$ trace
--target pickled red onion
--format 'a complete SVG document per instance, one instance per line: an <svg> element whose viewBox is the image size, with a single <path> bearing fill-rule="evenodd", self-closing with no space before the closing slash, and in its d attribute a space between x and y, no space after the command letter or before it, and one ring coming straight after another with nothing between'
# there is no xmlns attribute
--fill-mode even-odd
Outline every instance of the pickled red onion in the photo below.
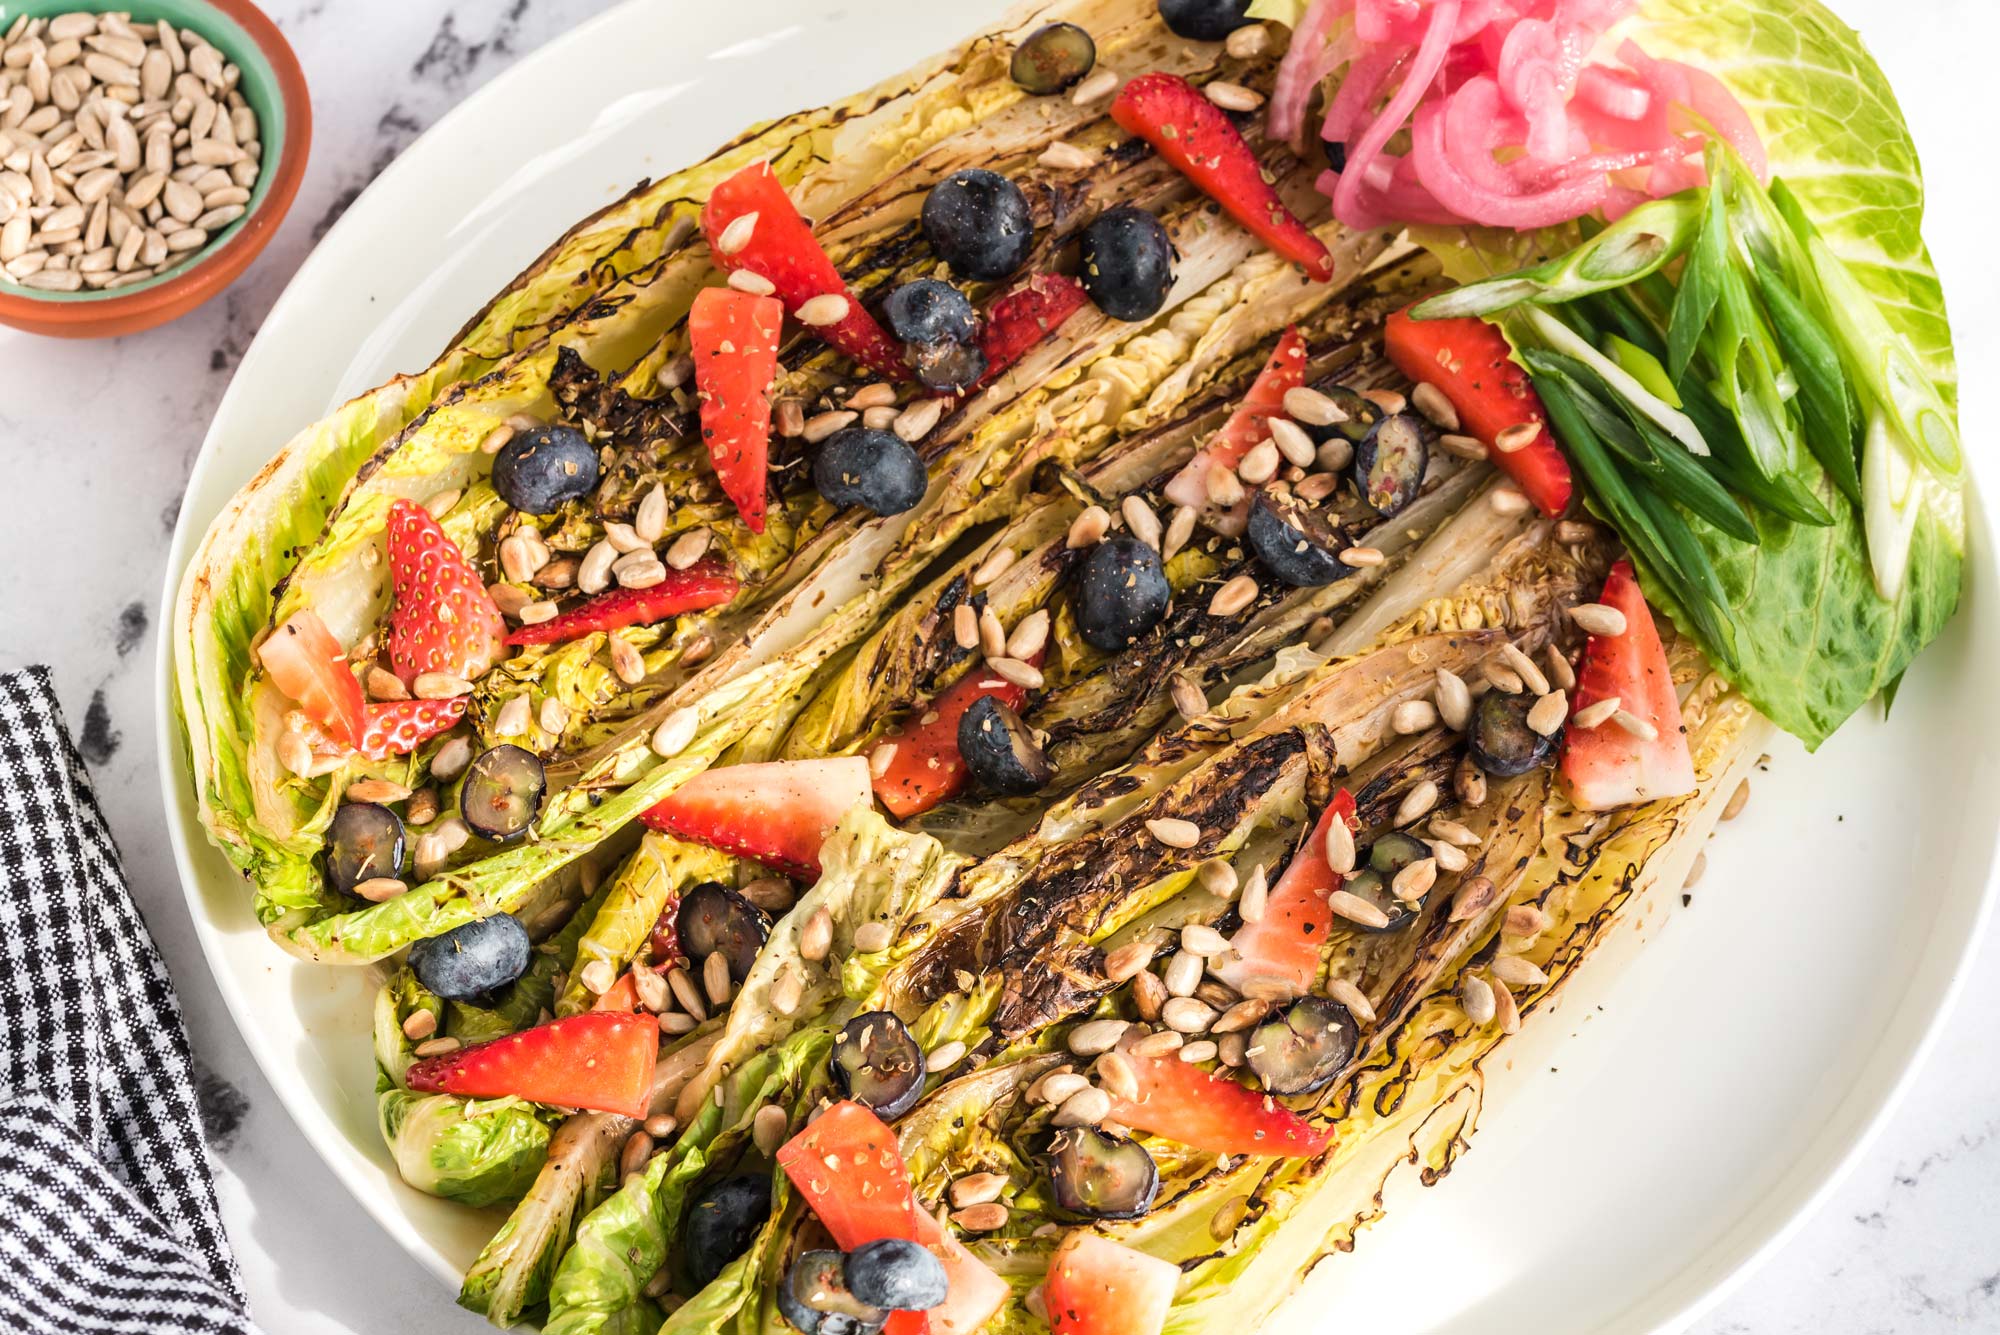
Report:
<svg viewBox="0 0 2000 1335"><path fill-rule="evenodd" d="M1616 66L1590 58L1609 29L1636 9L1638 0L1314 0L1302 17L1276 81L1267 124L1273 137L1298 143L1314 86L1345 69L1320 127L1323 139L1346 145L1345 170L1323 173L1319 185L1340 221L1359 228L1411 222L1471 223L1526 228L1565 222L1593 209L1619 214L1648 197L1660 197L1703 182L1702 148L1710 134L1730 144L1761 178L1765 171L1763 146L1747 112L1717 77L1681 62L1651 58L1630 39L1618 46ZM1407 126L1413 137L1407 157L1389 154L1386 145Z"/></svg>

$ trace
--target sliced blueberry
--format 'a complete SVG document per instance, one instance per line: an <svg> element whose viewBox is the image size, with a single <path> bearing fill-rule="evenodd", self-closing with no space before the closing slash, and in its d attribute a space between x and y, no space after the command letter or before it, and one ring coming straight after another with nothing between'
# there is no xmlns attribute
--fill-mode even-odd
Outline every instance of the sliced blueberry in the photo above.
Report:
<svg viewBox="0 0 2000 1335"><path fill-rule="evenodd" d="M841 1029L831 1055L831 1072L845 1094L868 1107L885 1120L892 1120L910 1109L920 1096L926 1073L925 1055L901 1020L890 1011L871 1011L855 1016Z"/></svg>
<svg viewBox="0 0 2000 1335"><path fill-rule="evenodd" d="M510 914L498 914L463 925L412 945L407 959L420 985L447 1000L465 1001L489 994L518 980L526 972L531 956L531 942L525 927Z"/></svg>
<svg viewBox="0 0 2000 1335"><path fill-rule="evenodd" d="M895 1311L925 1311L943 1304L948 1294L947 1274L940 1260L929 1250L916 1242L897 1238L886 1238L860 1245L847 1255L844 1269L846 1286L854 1299L873 1308Z"/></svg>
<svg viewBox="0 0 2000 1335"><path fill-rule="evenodd" d="M1346 145L1344 141L1329 139L1322 137L1321 142L1329 167L1337 173L1345 170L1347 158Z"/></svg>
<svg viewBox="0 0 2000 1335"><path fill-rule="evenodd" d="M1010 179L993 172L977 168L958 171L931 189L921 210L921 227L934 252L960 277L972 279L998 279L1013 273L1025 263L1033 243L1032 213L1025 195Z"/></svg>
<svg viewBox="0 0 2000 1335"><path fill-rule="evenodd" d="M1264 487L1255 494L1248 519L1247 536L1254 551L1267 568L1284 583L1297 587L1321 586L1356 573L1356 568L1343 564L1337 554L1349 545L1343 533L1326 519L1322 512L1289 493Z"/></svg>
<svg viewBox="0 0 2000 1335"><path fill-rule="evenodd" d="M1380 910L1388 921L1378 927L1351 923L1343 924L1352 930L1372 934L1388 934L1397 932L1410 925L1416 919L1416 907L1395 898L1390 886L1390 877L1370 867L1362 867L1344 879L1342 888Z"/></svg>
<svg viewBox="0 0 2000 1335"><path fill-rule="evenodd" d="M914 507L922 500L929 483L924 466L913 446L889 432L852 426L834 434L820 446L812 467L815 486L823 497L837 506L860 506L878 515L897 515Z"/></svg>
<svg viewBox="0 0 2000 1335"><path fill-rule="evenodd" d="M1153 1206L1159 1186L1158 1168L1144 1147L1133 1141L1088 1126L1063 1129L1052 1140L1048 1160L1057 1205L1068 1213L1106 1219L1134 1219L1145 1215Z"/></svg>
<svg viewBox="0 0 2000 1335"><path fill-rule="evenodd" d="M681 1249L696 1288L706 1287L728 1264L747 1249L770 1213L771 1181L763 1174L743 1174L721 1179L700 1193L688 1210Z"/></svg>
<svg viewBox="0 0 2000 1335"><path fill-rule="evenodd" d="M513 509L535 515L549 514L566 502L587 497L597 485L599 474L598 454L580 432L567 426L547 426L515 434L495 455L491 477L495 490Z"/></svg>
<svg viewBox="0 0 2000 1335"><path fill-rule="evenodd" d="M786 1320L805 1335L856 1335L881 1328L888 1318L888 1310L861 1302L849 1289L846 1273L847 1257L837 1250L822 1249L803 1252L792 1264L778 1288L778 1305Z"/></svg>
<svg viewBox="0 0 2000 1335"><path fill-rule="evenodd" d="M1160 14L1167 27L1178 36L1196 41L1220 41L1237 29L1251 22L1247 12L1250 6L1250 0L1159 0Z"/></svg>
<svg viewBox="0 0 2000 1335"><path fill-rule="evenodd" d="M883 306L883 312L895 336L906 343L971 342L977 335L976 315L970 300L956 288L939 280L926 278L904 283L890 293Z"/></svg>
<svg viewBox="0 0 2000 1335"><path fill-rule="evenodd" d="M958 730L958 748L972 777L989 791L1002 796L1024 796L1038 791L1050 781L1053 771L1030 729L1015 711L993 696L982 696L961 717Z"/></svg>
<svg viewBox="0 0 2000 1335"><path fill-rule="evenodd" d="M347 802L337 809L325 835L325 863L327 879L332 888L344 894L353 892L355 886L368 879L401 877L404 864L406 836L402 820L386 806L362 802Z"/></svg>
<svg viewBox="0 0 2000 1335"><path fill-rule="evenodd" d="M1546 762L1554 751L1559 735L1544 736L1528 726L1526 716L1534 701L1526 694L1512 695L1493 690L1481 697L1475 709L1473 723L1467 739L1468 754L1478 768L1494 777L1514 777L1528 772Z"/></svg>
<svg viewBox="0 0 2000 1335"><path fill-rule="evenodd" d="M1355 444L1359 444L1382 415L1381 408L1355 391L1330 377L1316 383L1311 387L1332 400L1346 415L1344 420L1330 425L1299 424L1316 444L1324 444L1338 435Z"/></svg>
<svg viewBox="0 0 2000 1335"><path fill-rule="evenodd" d="M763 912L736 893L715 882L705 882L688 891L681 899L675 917L675 937L678 949L698 964L719 951L727 959L732 977L739 983L747 977L769 934L769 919Z"/></svg>
<svg viewBox="0 0 2000 1335"><path fill-rule="evenodd" d="M1165 618L1172 592L1157 552L1133 536L1116 536L1099 543L1081 565L1074 602L1079 631L1086 643L1106 651L1123 650Z"/></svg>
<svg viewBox="0 0 2000 1335"><path fill-rule="evenodd" d="M1285 1096L1315 1092L1332 1082L1353 1056L1359 1036L1358 1024L1345 1006L1328 998L1310 995L1294 1003L1286 1012L1252 1029L1246 1060L1270 1093Z"/></svg>
<svg viewBox="0 0 2000 1335"><path fill-rule="evenodd" d="M1427 468L1429 427L1415 414L1399 413L1386 416L1373 424L1354 451L1353 480L1363 499L1385 519L1399 512L1416 498Z"/></svg>
<svg viewBox="0 0 2000 1335"><path fill-rule="evenodd" d="M1031 34L1015 49L1010 65L1010 77L1024 90L1037 96L1067 92L1093 69L1097 57L1094 41L1086 30L1072 23L1058 22L1043 26Z"/></svg>
<svg viewBox="0 0 2000 1335"><path fill-rule="evenodd" d="M959 392L970 388L985 375L989 363L984 353L975 343L948 341L909 345L908 358L919 382L929 389L947 392Z"/></svg>
<svg viewBox="0 0 2000 1335"><path fill-rule="evenodd" d="M472 762L463 781L460 797L461 815L475 832L497 842L508 842L524 835L534 820L547 782L542 762L533 753L513 744L502 744L486 750Z"/></svg>
<svg viewBox="0 0 2000 1335"><path fill-rule="evenodd" d="M1175 253L1165 230L1153 213L1124 204L1102 213L1083 230L1080 246L1081 282L1094 303L1106 314L1125 322L1147 319L1162 308L1172 284Z"/></svg>

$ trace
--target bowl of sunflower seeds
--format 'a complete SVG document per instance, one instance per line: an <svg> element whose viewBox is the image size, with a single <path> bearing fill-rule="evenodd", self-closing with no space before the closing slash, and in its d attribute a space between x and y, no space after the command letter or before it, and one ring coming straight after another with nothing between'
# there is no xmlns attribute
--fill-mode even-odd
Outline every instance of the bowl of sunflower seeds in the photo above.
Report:
<svg viewBox="0 0 2000 1335"><path fill-rule="evenodd" d="M274 24L248 0L129 0L127 9L80 9L74 0L0 1L0 323L41 334L96 338L139 331L192 310L232 282L264 248L297 194L310 143L310 101L296 57Z"/></svg>

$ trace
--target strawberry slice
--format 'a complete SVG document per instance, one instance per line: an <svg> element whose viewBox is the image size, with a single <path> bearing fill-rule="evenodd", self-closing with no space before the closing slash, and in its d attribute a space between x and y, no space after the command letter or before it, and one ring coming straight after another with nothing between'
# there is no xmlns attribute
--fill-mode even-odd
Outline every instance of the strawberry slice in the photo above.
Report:
<svg viewBox="0 0 2000 1335"><path fill-rule="evenodd" d="M1176 1057L1150 1058L1128 1053L1140 1093L1135 1101L1113 1094L1110 1120L1172 1139L1193 1148L1218 1153L1305 1157L1320 1153L1332 1142L1332 1131L1317 1129L1290 1110L1230 1078L1205 1071Z"/></svg>
<svg viewBox="0 0 2000 1335"><path fill-rule="evenodd" d="M981 698L991 695L1015 711L1025 702L1026 689L985 670L981 664L933 699L917 717L886 732L875 753L893 746L894 752L874 784L875 795L890 812L901 820L933 808L964 790L969 774L958 748L958 728L965 713ZM1039 651L1026 662L1039 667L1045 654Z"/></svg>
<svg viewBox="0 0 2000 1335"><path fill-rule="evenodd" d="M640 1008L637 987L632 973L629 969L617 978L613 985L597 996L590 1007L591 1011L601 1012L634 1013Z"/></svg>
<svg viewBox="0 0 2000 1335"><path fill-rule="evenodd" d="M1051 1261L1042 1296L1054 1335L1160 1335L1175 1298L1181 1273L1177 1266L1085 1229L1075 1229L1066 1236Z"/></svg>
<svg viewBox="0 0 2000 1335"><path fill-rule="evenodd" d="M1326 835L1335 819L1354 827L1356 808L1352 795L1344 788L1338 791L1268 896L1265 914L1258 922L1243 924L1229 943L1236 957L1213 965L1211 971L1229 986L1239 988L1251 977L1285 981L1298 996L1309 992L1319 970L1321 953L1334 923L1327 896L1342 886L1344 877L1332 870L1326 855Z"/></svg>
<svg viewBox="0 0 2000 1335"><path fill-rule="evenodd" d="M732 765L701 772L639 817L647 826L698 843L745 856L802 877L818 877L820 846L842 816L855 807L871 804L868 762L858 755L817 759Z"/></svg>
<svg viewBox="0 0 2000 1335"><path fill-rule="evenodd" d="M979 343L988 368L977 384L981 386L992 383L1089 301L1080 282L1063 274L1037 273L995 299L987 309Z"/></svg>
<svg viewBox="0 0 2000 1335"><path fill-rule="evenodd" d="M635 625L650 625L681 614L709 609L730 602L740 590L740 582L722 561L712 557L684 570L669 570L662 583L644 589L615 589L596 596L549 621L521 627L508 637L509 646L537 645L566 642L594 632L605 632Z"/></svg>
<svg viewBox="0 0 2000 1335"><path fill-rule="evenodd" d="M608 1112L639 1119L647 1115L660 1031L653 1015L600 1011L566 1017L447 1054L420 1060L410 1066L406 1076L409 1089L482 1098L516 1096L531 1102Z"/></svg>
<svg viewBox="0 0 2000 1335"><path fill-rule="evenodd" d="M935 1252L944 1265L948 1284L947 1301L927 1313L897 1312L885 1328L889 1335L973 1335L1010 1297L1010 1287L917 1204L895 1134L868 1108L851 1100L835 1104L779 1149L776 1159L840 1249L851 1250L868 1242L891 1237L917 1241Z"/></svg>
<svg viewBox="0 0 2000 1335"><path fill-rule="evenodd" d="M1207 481L1211 467L1234 469L1253 446L1270 435L1268 419L1284 415L1284 394L1304 384L1308 349L1295 327L1286 327L1244 399L1221 428L1165 486L1165 495L1177 504L1200 508L1208 506Z"/></svg>
<svg viewBox="0 0 2000 1335"><path fill-rule="evenodd" d="M1486 444L1490 461L1513 480L1544 514L1555 517L1569 504L1573 486L1569 463L1547 428L1546 410L1525 369L1513 360L1511 348L1499 329L1476 316L1414 321L1405 310L1392 313L1385 324L1385 350L1392 363L1412 381L1431 384L1451 402L1464 430ZM1502 432L1527 427L1537 429L1526 442L1503 452L1495 444Z"/></svg>
<svg viewBox="0 0 2000 1335"><path fill-rule="evenodd" d="M728 288L708 288L697 294L689 316L689 334L700 403L701 430L718 480L752 532L764 532L771 415L769 392L776 371L778 338L782 323L782 306L775 298L755 295Z"/></svg>
<svg viewBox="0 0 2000 1335"><path fill-rule="evenodd" d="M370 760L381 761L413 751L424 742L456 725L465 714L468 702L466 696L447 699L395 701L369 704L364 711L364 730L357 749Z"/></svg>
<svg viewBox="0 0 2000 1335"><path fill-rule="evenodd" d="M1111 118L1123 129L1146 140L1159 154L1278 254L1301 265L1315 281L1330 281L1334 275L1333 259L1324 245L1281 201L1234 123L1184 77L1155 71L1127 82L1109 107Z"/></svg>
<svg viewBox="0 0 2000 1335"><path fill-rule="evenodd" d="M847 316L833 325L814 328L812 332L837 350L893 381L907 380L911 375L900 344L885 332L852 293L765 161L759 161L744 168L714 187L702 211L701 224L715 263L725 271L748 270L772 282L785 309L795 314L812 297L837 294L848 299ZM723 236L733 222L754 213L755 221L747 240L734 252L724 250Z"/></svg>
<svg viewBox="0 0 2000 1335"><path fill-rule="evenodd" d="M257 649L259 659L277 689L289 698L341 748L353 748L365 734L364 698L361 686L349 668L343 647L316 613L301 609L276 628Z"/></svg>
<svg viewBox="0 0 2000 1335"><path fill-rule="evenodd" d="M437 522L422 506L403 498L391 503L385 524L394 595L389 641L390 662L407 686L421 673L438 672L474 681L504 656L505 623L474 568Z"/></svg>
<svg viewBox="0 0 2000 1335"><path fill-rule="evenodd" d="M1590 635L1578 671L1574 707L1579 710L1615 696L1621 712L1635 716L1655 734L1648 739L1609 717L1592 728L1566 728L1560 768L1576 804L1586 810L1600 811L1692 793L1697 781L1671 672L1657 628L1628 561L1620 559L1608 574L1599 602L1622 612L1626 624L1622 635Z"/></svg>

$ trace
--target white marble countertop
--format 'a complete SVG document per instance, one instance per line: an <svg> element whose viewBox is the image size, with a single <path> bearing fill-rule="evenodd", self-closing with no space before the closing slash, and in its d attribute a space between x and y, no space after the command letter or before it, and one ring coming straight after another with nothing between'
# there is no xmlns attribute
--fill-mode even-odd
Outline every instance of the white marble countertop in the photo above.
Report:
<svg viewBox="0 0 2000 1335"><path fill-rule="evenodd" d="M298 50L315 96L316 133L311 166L296 208L271 247L226 295L171 327L113 342L69 344L0 331L0 452L14 493L30 501L0 533L0 668L46 661L92 770L139 902L178 981L198 1057L224 1207L261 1322L273 1333L484 1329L361 1212L306 1144L255 1067L203 964L172 867L157 787L153 617L180 493L211 414L247 344L300 260L365 185L421 131L469 91L571 24L605 7L605 0L548 0L416 5L377 0L277 0L268 6ZM1879 1138L1808 1220L1695 1329L1705 1335L1894 1331L1894 1335L2000 1328L2000 1243L1991 1202L2000 1197L2000 1064L1992 1061L1991 1017L2000 1011L2000 957L1989 938L1929 1061ZM1982 235L2000 211L1991 165L1991 117L1967 115L2000 23L1986 0L1840 0L1891 71L1926 155L1932 192L1931 242L1945 271L1970 278L1954 312L1968 380L1991 375L2000 284ZM1990 475L2000 456L1992 442L1969 441Z"/></svg>

